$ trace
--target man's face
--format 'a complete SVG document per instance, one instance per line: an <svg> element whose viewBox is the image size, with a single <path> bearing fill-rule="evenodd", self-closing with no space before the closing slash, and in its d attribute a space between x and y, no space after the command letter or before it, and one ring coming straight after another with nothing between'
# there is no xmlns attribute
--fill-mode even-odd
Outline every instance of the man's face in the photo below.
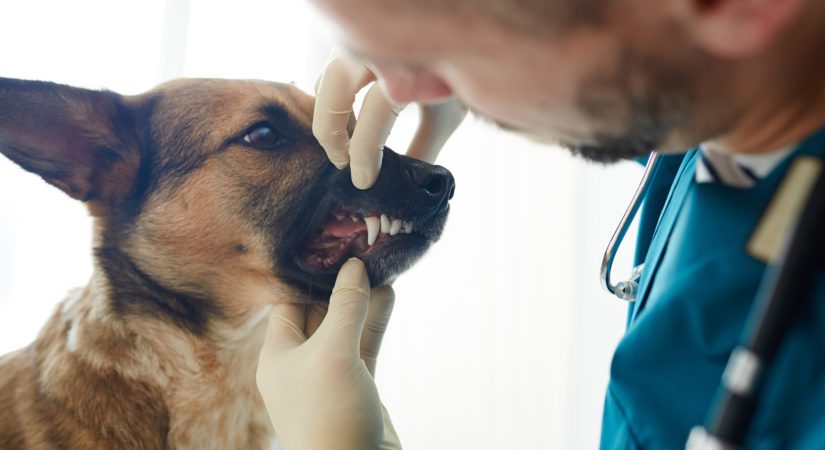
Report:
<svg viewBox="0 0 825 450"><path fill-rule="evenodd" d="M684 143L672 138L692 115L691 88L678 65L667 63L641 50L632 42L643 42L650 37L628 24L610 20L596 25L584 24L538 36L506 29L479 14L459 16L412 8L400 14L384 7L377 0L317 1L342 27L348 45L372 64L382 81L385 92L397 102L433 102L455 95L474 112L506 128L543 142L560 144L590 159L605 161L646 154L655 147L674 145L673 150L682 150Z"/></svg>

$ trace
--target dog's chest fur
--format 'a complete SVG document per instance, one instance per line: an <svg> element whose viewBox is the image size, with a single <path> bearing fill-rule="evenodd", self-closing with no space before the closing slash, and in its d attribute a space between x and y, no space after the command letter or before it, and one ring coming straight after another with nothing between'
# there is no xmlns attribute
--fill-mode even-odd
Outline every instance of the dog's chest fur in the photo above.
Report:
<svg viewBox="0 0 825 450"><path fill-rule="evenodd" d="M124 322L108 311L93 280L88 288L74 292L60 305L35 342L29 347L0 359L0 404L12 406L11 410L0 412L0 448L58 449L63 448L105 449L266 449L270 445L272 431L255 383L255 370L266 324L266 308L248 314L241 323L213 326L208 337L195 337L161 321L144 318Z"/></svg>

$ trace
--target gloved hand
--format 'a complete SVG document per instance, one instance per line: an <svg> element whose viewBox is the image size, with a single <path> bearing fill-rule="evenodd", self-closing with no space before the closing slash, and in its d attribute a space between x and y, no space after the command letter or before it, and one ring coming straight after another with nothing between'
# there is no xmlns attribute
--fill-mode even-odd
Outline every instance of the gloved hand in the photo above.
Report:
<svg viewBox="0 0 825 450"><path fill-rule="evenodd" d="M265 342L261 351L257 372L257 383L273 426L285 450L400 450L401 446L387 414L380 401L373 377L377 355L393 306L394 294L390 286L380 287L371 292L364 264L356 259L350 259L340 269L327 311L322 307L291 304L273 305Z"/></svg>
<svg viewBox="0 0 825 450"><path fill-rule="evenodd" d="M382 90L375 74L365 63L346 53L338 53L331 59L316 83L316 99L313 122L313 133L325 150L331 162L341 170L350 165L354 185L362 190L372 186L377 178L381 165L382 149L397 117L406 105L390 101ZM467 111L455 98L443 102L421 105L421 115L419 128L407 152L409 156L429 162L433 162L446 141L466 115ZM368 84L377 81L368 91L365 97L356 124L352 108L356 94Z"/></svg>

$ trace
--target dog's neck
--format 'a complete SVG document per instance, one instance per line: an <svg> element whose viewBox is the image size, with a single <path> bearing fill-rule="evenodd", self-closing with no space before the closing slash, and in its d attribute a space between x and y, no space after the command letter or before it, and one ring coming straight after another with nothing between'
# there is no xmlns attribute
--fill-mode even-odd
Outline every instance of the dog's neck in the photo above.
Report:
<svg viewBox="0 0 825 450"><path fill-rule="evenodd" d="M197 299L178 297L148 280L134 267L128 267L128 260L117 261L118 255L98 256L98 266L105 260L106 270L96 268L88 287L74 293L63 304L58 314L65 334L65 347L68 353L95 370L115 372L123 378L151 386L165 401L169 419L169 445L174 448L208 449L213 448L264 448L272 433L256 387L255 376L258 355L266 329L269 307L261 305L227 315L217 314L217 302L198 310Z"/></svg>

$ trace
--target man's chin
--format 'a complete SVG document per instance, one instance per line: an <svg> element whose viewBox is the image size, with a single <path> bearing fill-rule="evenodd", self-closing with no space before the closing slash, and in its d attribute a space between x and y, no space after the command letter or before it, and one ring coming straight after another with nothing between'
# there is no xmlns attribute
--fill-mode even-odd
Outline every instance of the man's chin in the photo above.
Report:
<svg viewBox="0 0 825 450"><path fill-rule="evenodd" d="M561 137L557 135L550 136L546 134L522 131L517 131L520 135L535 143L563 148L575 155L583 158L588 161L603 164L610 164L625 160L647 156L652 151L657 148L657 140L632 137L597 136L591 139L576 139L568 137Z"/></svg>
<svg viewBox="0 0 825 450"><path fill-rule="evenodd" d="M609 144L599 145L572 145L562 144L562 147L583 158L588 161L603 164L611 164L622 161L644 157L648 155L657 148L654 143L642 141L628 141L626 142L614 142Z"/></svg>
<svg viewBox="0 0 825 450"><path fill-rule="evenodd" d="M587 138L556 132L548 132L544 130L536 130L516 129L490 119L482 115L481 118L491 122L504 131L509 131L538 144L564 148L573 154L581 157L588 161L603 164L610 164L622 161L646 156L659 147L662 139L639 137L639 135L654 133L628 132L628 135L619 137L603 134Z"/></svg>

